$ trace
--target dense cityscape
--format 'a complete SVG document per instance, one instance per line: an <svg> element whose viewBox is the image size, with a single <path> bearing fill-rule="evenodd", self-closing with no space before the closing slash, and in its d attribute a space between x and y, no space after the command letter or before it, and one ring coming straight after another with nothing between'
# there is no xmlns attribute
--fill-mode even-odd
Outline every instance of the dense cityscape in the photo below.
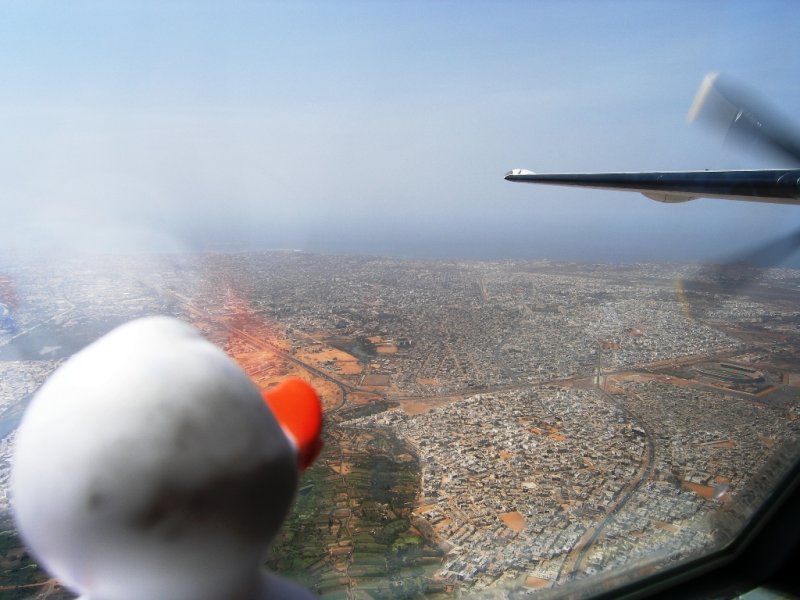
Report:
<svg viewBox="0 0 800 600"><path fill-rule="evenodd" d="M232 356L261 388L292 374L311 380L322 396L326 412L325 451L301 481L295 508L273 548L267 565L302 582L324 598L398 598L481 593L485 590L526 590L531 593L620 568L660 569L727 541L768 490L753 493L754 479L784 453L795 459L800 421L800 309L800 271L738 267L738 281L751 277L753 285L725 286L731 273L671 264L593 265L537 261L453 261L317 255L291 251L233 254L137 255L53 261L20 260L0 274L0 504L4 525L0 585L22 597L70 597L33 564L12 529L8 483L15 428L31 395L67 357L123 321L151 314L169 314L191 323Z"/></svg>

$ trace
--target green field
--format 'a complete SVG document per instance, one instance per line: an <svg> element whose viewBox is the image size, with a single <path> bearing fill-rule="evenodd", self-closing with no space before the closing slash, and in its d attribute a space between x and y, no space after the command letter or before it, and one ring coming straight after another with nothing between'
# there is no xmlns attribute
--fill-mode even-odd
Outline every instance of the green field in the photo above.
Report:
<svg viewBox="0 0 800 600"><path fill-rule="evenodd" d="M416 598L439 589L439 585L431 579L439 564L440 551L429 544L411 525L409 519L419 485L419 469L416 461L398 461L394 457L409 453L409 448L389 432L377 429L366 433L337 427L337 423L328 423L323 454L314 466L303 475L294 508L272 550L267 566L305 585L326 599L345 598L349 588L356 597L382 599ZM328 464L336 464L343 456L350 467L347 474L336 473Z"/></svg>

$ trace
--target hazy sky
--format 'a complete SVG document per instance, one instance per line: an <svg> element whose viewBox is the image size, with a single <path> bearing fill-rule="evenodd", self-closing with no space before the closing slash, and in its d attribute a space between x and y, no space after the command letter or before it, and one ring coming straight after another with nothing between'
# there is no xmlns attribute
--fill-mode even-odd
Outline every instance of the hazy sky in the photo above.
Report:
<svg viewBox="0 0 800 600"><path fill-rule="evenodd" d="M772 158L721 146L719 137L685 119L703 75L716 69L749 84L800 122L800 2L707 2L377 2L29 2L0 2L0 208L4 218L0 252L34 246L56 253L79 249L164 249L297 247L301 249L433 256L684 259L718 257L799 226L800 208L709 200L664 206L635 194L529 186L504 182L503 174L513 166L542 171L657 170L782 166Z"/></svg>

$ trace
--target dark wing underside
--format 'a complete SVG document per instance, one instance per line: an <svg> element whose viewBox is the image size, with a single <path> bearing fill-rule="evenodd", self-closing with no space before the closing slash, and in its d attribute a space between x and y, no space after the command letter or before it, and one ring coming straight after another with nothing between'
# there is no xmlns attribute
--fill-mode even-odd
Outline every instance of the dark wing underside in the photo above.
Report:
<svg viewBox="0 0 800 600"><path fill-rule="evenodd" d="M701 197L740 200L784 204L800 204L800 169L758 170L619 173L580 173L540 174L515 168L504 176L507 181L630 191L637 191L654 200L665 202L681 202Z"/></svg>

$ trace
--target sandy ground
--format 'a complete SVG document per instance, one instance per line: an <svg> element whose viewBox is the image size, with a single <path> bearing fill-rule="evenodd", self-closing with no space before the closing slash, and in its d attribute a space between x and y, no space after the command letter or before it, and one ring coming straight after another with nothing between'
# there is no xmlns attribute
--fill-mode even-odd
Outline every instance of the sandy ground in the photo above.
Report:
<svg viewBox="0 0 800 600"><path fill-rule="evenodd" d="M414 415L425 413L436 407L451 404L465 397L463 396L450 396L446 397L436 397L429 399L407 400L400 401L399 404L406 414L413 416Z"/></svg>
<svg viewBox="0 0 800 600"><path fill-rule="evenodd" d="M674 524L661 521L653 520L655 521L651 521L652 525L656 528L668 531L672 533L677 533L680 531L680 527Z"/></svg>
<svg viewBox="0 0 800 600"><path fill-rule="evenodd" d="M525 525L525 521L522 513L516 512L499 513L499 517L507 527L518 533L523 532Z"/></svg>
<svg viewBox="0 0 800 600"><path fill-rule="evenodd" d="M335 472L340 475L348 475L352 470L352 463L342 462L340 463L335 463L327 465Z"/></svg>
<svg viewBox="0 0 800 600"><path fill-rule="evenodd" d="M228 328L224 323L204 320L202 324L210 339L221 345L228 355L236 361L260 389L265 390L276 385L288 377L296 377L306 380L314 387L321 399L324 411L328 411L340 405L342 401L341 391L335 383L314 375L307 370L269 348L275 348L286 352L292 344L284 339L275 325L248 313L246 308L242 308L242 313L231 316L225 320Z"/></svg>
<svg viewBox="0 0 800 600"><path fill-rule="evenodd" d="M656 381L678 385L690 385L696 382L694 382L671 375L659 374L629 373L623 373L607 376L607 382L609 387L617 382L629 381L636 382L643 382Z"/></svg>
<svg viewBox="0 0 800 600"><path fill-rule="evenodd" d="M372 392L350 392L348 395L348 403L355 405L365 405L378 400L382 398L379 394Z"/></svg>
<svg viewBox="0 0 800 600"><path fill-rule="evenodd" d="M713 498L714 492L714 488L711 486L693 483L692 482L682 481L682 487L690 490L696 493L705 499L709 500Z"/></svg>
<svg viewBox="0 0 800 600"><path fill-rule="evenodd" d="M388 375L376 374L371 374L365 376L362 382L362 386L367 387L388 387L390 383L390 379Z"/></svg>
<svg viewBox="0 0 800 600"><path fill-rule="evenodd" d="M412 416L425 413L432 409L433 405L428 403L418 402L408 401L410 402L404 402L401 404L402 408L406 414Z"/></svg>
<svg viewBox="0 0 800 600"><path fill-rule="evenodd" d="M528 588L537 589L549 588L553 583L549 580L533 576L528 576L525 581L524 586Z"/></svg>
<svg viewBox="0 0 800 600"><path fill-rule="evenodd" d="M345 352L334 348L322 347L322 349L315 349L311 350L303 349L297 351L295 355L298 359L317 368L331 370L347 375L357 375L362 373L364 367L357 358ZM331 366L324 363L333 363Z"/></svg>

